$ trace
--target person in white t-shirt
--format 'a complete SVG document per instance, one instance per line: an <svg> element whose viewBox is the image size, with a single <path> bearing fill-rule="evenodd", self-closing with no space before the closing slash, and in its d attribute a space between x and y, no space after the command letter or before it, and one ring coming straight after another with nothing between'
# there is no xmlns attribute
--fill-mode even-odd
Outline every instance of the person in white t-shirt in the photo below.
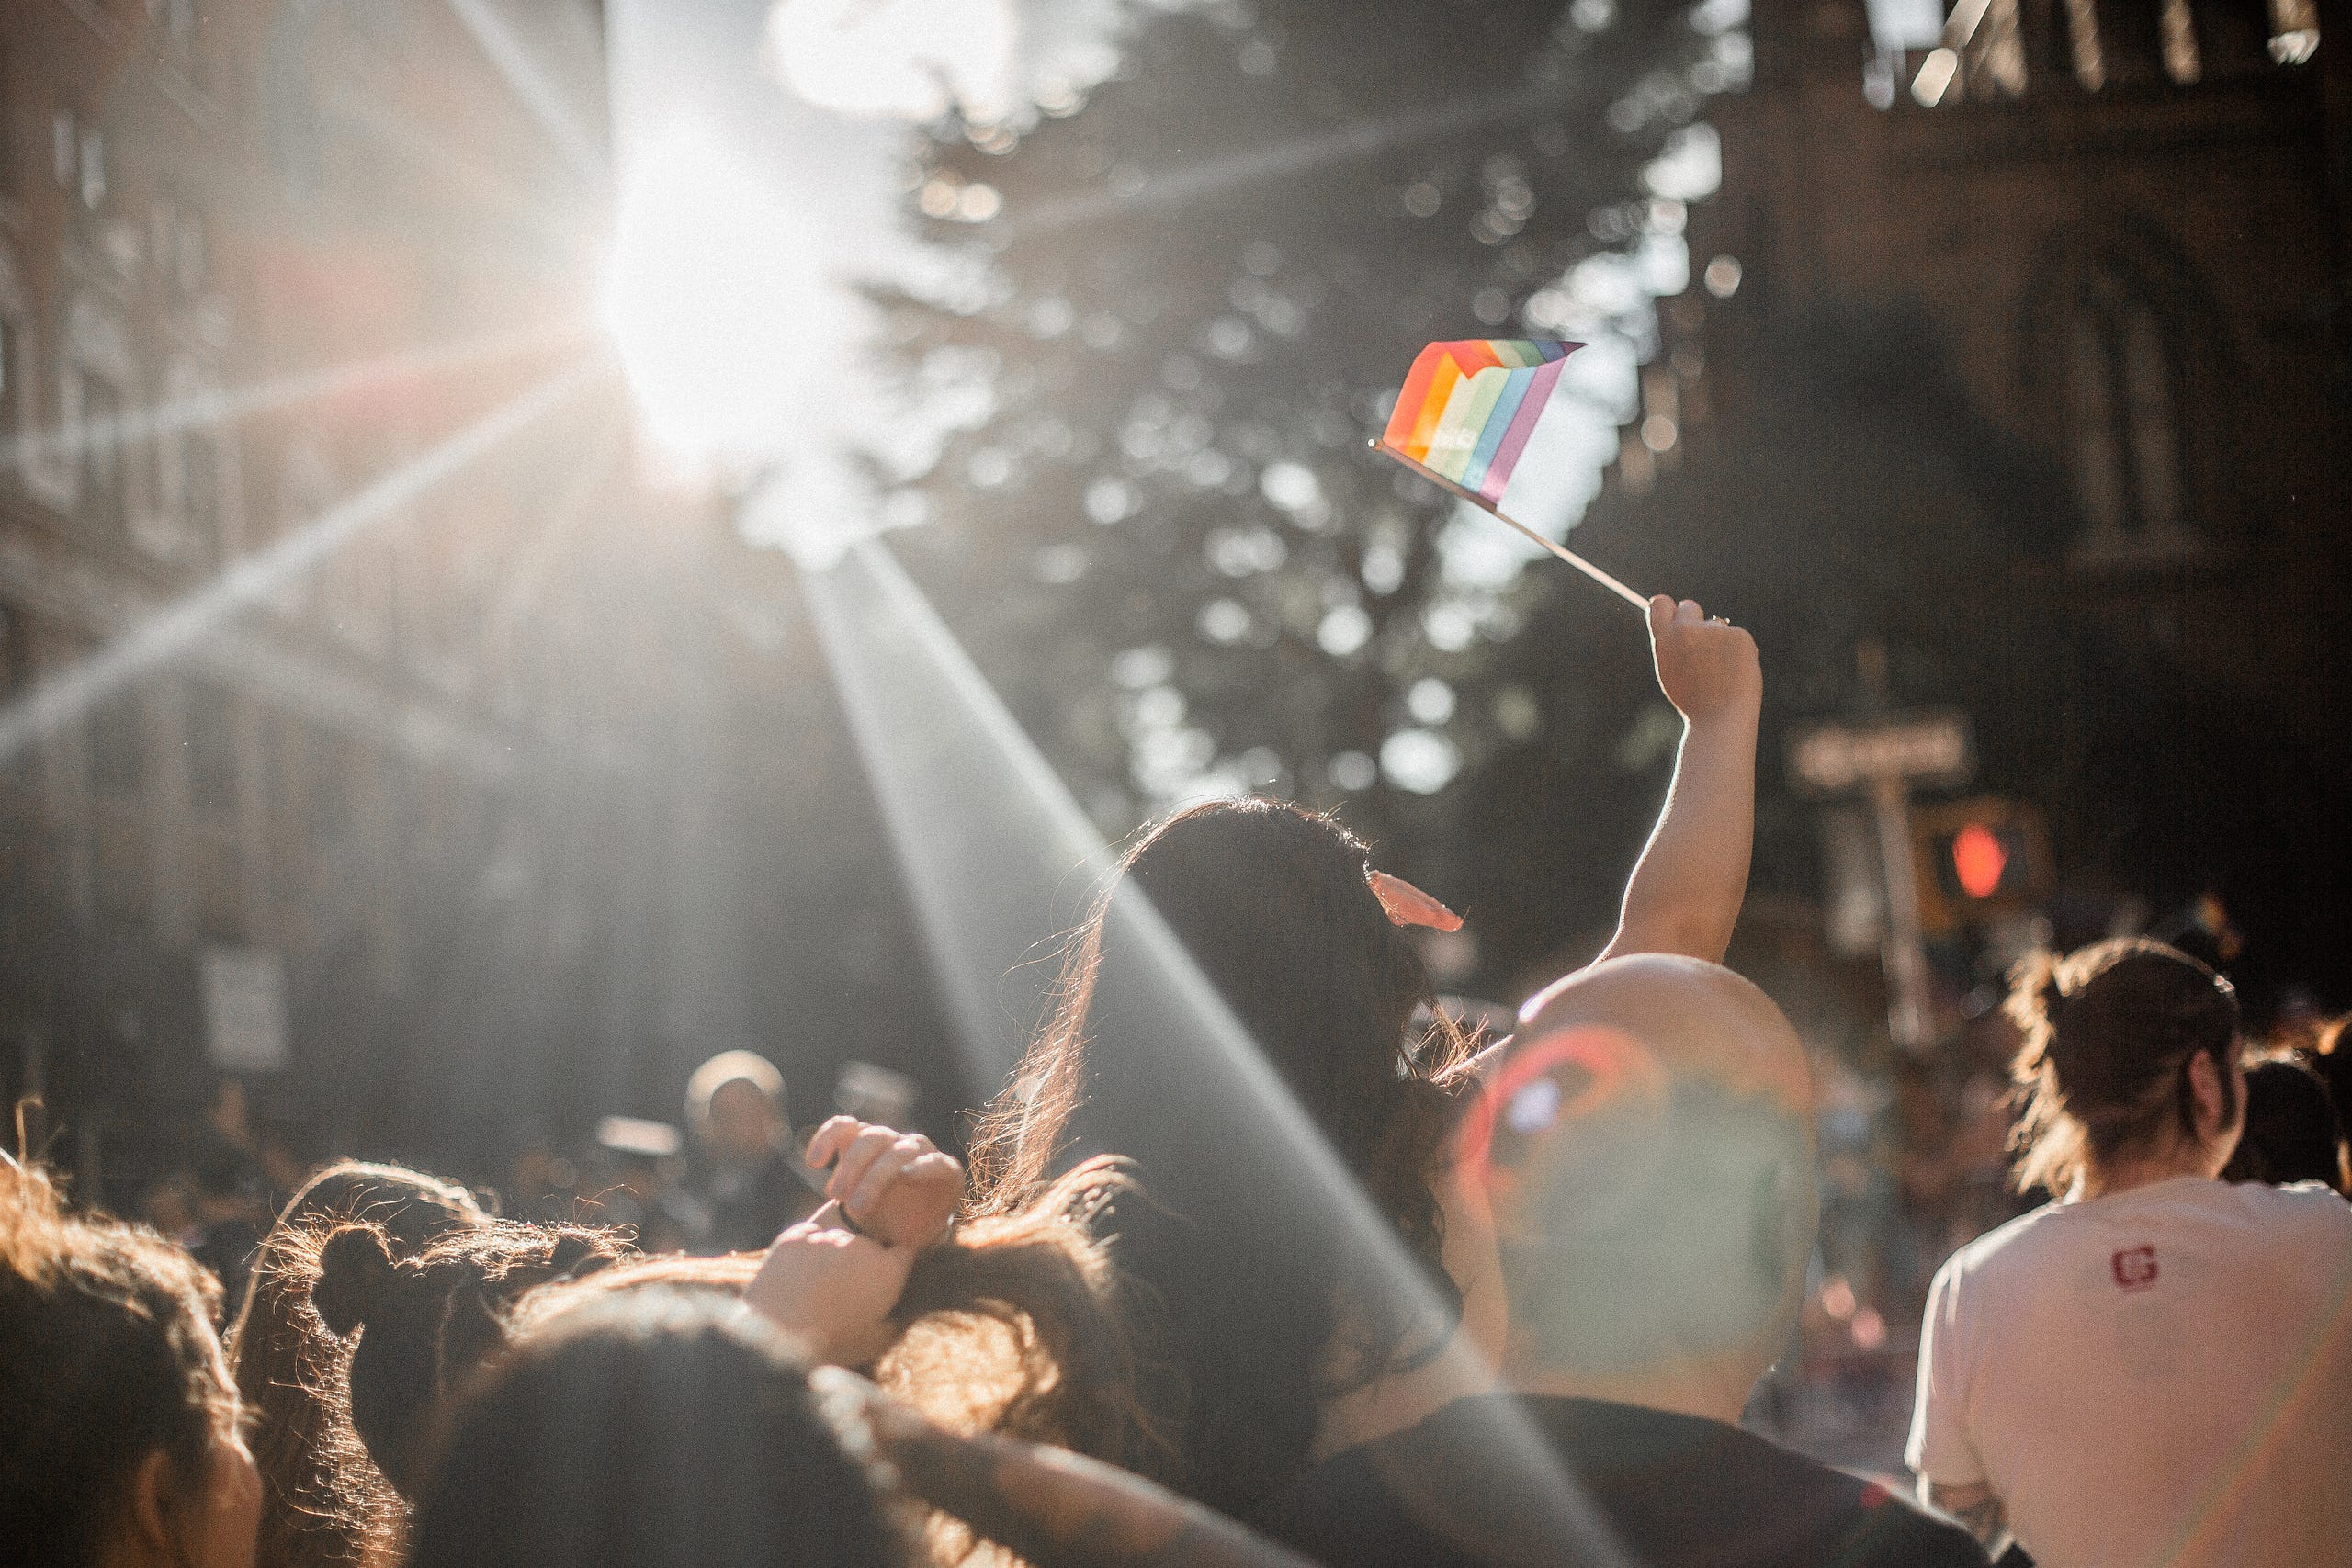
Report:
<svg viewBox="0 0 2352 1568"><path fill-rule="evenodd" d="M2055 1200L1960 1249L1937 1273L1927 1305L1908 1457L1926 1499L1966 1522L1993 1551L2012 1535L2041 1568L2121 1568L2144 1564L2252 1568L2352 1564L2352 1206L2315 1182L2282 1188L2218 1181L2244 1118L2238 1004L2228 982L2191 957L2149 940L2120 940L2027 963L2008 1006L2026 1036L2015 1067L2026 1101L2016 1136L2020 1190L2046 1187Z"/></svg>

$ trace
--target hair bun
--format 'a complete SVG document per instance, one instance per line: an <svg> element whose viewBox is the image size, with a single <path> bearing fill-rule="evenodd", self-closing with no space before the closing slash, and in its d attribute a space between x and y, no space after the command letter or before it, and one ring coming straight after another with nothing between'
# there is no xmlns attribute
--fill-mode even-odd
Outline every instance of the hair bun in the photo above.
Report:
<svg viewBox="0 0 2352 1568"><path fill-rule="evenodd" d="M605 1238L590 1232L575 1229L565 1229L550 1251L549 1265L559 1276L577 1278L596 1272L615 1260Z"/></svg>
<svg viewBox="0 0 2352 1568"><path fill-rule="evenodd" d="M379 1314L394 1280L395 1266L380 1229L371 1224L346 1224L333 1232L320 1251L320 1274L311 1292L311 1303L328 1328L339 1337L347 1336Z"/></svg>

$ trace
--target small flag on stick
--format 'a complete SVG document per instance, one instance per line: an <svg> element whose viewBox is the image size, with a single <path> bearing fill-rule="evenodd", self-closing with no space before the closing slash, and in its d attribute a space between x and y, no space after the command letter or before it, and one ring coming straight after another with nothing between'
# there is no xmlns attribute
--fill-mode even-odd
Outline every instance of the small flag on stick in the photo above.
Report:
<svg viewBox="0 0 2352 1568"><path fill-rule="evenodd" d="M1416 357L1383 436L1371 443L1374 449L1490 513L1645 613L1646 601L1616 578L1498 510L1508 481L1549 398L1567 355L1582 344L1544 340L1462 340L1431 343Z"/></svg>

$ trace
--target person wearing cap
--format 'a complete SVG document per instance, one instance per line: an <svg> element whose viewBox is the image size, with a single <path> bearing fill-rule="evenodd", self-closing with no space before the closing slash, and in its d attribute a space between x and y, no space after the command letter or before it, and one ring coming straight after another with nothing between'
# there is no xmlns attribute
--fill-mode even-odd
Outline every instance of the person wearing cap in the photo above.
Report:
<svg viewBox="0 0 2352 1568"><path fill-rule="evenodd" d="M1882 1487L1838 1472L1736 1426L1749 1393L1792 1336L1816 1226L1812 1091L1805 1052L1786 1020L1760 990L1725 969L1695 959L1650 954L1610 960L1566 978L1528 1005L1523 1029L1483 1063L1484 1087L1461 1133L1459 1171L1472 1206L1488 1213L1507 1315L1498 1392L1455 1399L1412 1426L1322 1460L1259 1521L1275 1536L1325 1562L1374 1565L1629 1562L1649 1568L1866 1568L1877 1564L1983 1568L1984 1554L1969 1534ZM1551 1483L1510 1446L1536 1442L1558 1463Z"/></svg>
<svg viewBox="0 0 2352 1568"><path fill-rule="evenodd" d="M817 1207L821 1196L803 1175L787 1113L786 1085L781 1072L768 1059L750 1050L729 1050L703 1062L688 1080L684 1110L698 1152L696 1190L708 1211L707 1247L716 1251L760 1250Z"/></svg>

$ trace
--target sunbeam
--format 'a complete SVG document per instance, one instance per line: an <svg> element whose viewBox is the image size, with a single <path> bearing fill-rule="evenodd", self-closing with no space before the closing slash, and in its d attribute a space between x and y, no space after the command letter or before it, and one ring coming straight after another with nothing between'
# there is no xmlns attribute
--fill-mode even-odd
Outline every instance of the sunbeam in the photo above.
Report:
<svg viewBox="0 0 2352 1568"><path fill-rule="evenodd" d="M1148 175L1141 187L1126 195L1106 190L1051 202L1028 212L1008 211L998 226L1021 237L1117 215L1188 205L1243 186L1290 176L1344 162L1370 157L1414 142L1458 133L1497 121L1571 107L1586 95L1574 85L1566 87L1546 87L1358 123L1324 136L1298 140Z"/></svg>
<svg viewBox="0 0 2352 1568"><path fill-rule="evenodd" d="M482 0L448 0L450 8L576 173L600 187L606 180L606 156L550 79L537 65L514 34Z"/></svg>
<svg viewBox="0 0 2352 1568"><path fill-rule="evenodd" d="M830 569L803 570L802 588L877 795L939 978L952 1002L972 1077L984 1090L1001 1082L1041 1010L1050 977L1042 963L1008 990L1007 971L1044 952L1101 885L1114 860L1107 845L911 581L878 542L856 543ZM1098 998L1130 1020L1148 1020L1173 1089L1167 1112L1204 1122L1246 1168L1281 1172L1263 1201L1313 1204L1317 1225L1348 1238L1358 1257L1375 1261L1385 1286L1431 1321L1445 1311L1401 1244L1210 982L1131 880L1119 880L1110 907L1108 940L1148 956L1126 995ZM1611 1566L1627 1561L1587 1500L1513 1402L1483 1401L1560 1532L1589 1544L1592 1560Z"/></svg>
<svg viewBox="0 0 2352 1568"><path fill-rule="evenodd" d="M616 414L602 419L594 431L582 433L590 455L550 506L509 568L508 579L483 618L481 635L484 643L496 643L535 609L555 566L578 537L591 513L593 500L611 477L623 449Z"/></svg>
<svg viewBox="0 0 2352 1568"><path fill-rule="evenodd" d="M290 373L250 387L205 392L101 420L89 420L19 435L0 450L0 470L77 460L93 446L116 446L172 435L191 428L209 426L299 402L325 398L404 378L431 376L449 369L558 347L582 339L589 330L583 321L566 321L459 340L339 365Z"/></svg>
<svg viewBox="0 0 2352 1568"><path fill-rule="evenodd" d="M547 413L606 371L594 362L553 374L264 548L232 564L213 580L150 616L82 661L39 682L0 712L0 767L10 763L35 741L167 659L179 655L232 617L316 565L345 542L424 494Z"/></svg>

